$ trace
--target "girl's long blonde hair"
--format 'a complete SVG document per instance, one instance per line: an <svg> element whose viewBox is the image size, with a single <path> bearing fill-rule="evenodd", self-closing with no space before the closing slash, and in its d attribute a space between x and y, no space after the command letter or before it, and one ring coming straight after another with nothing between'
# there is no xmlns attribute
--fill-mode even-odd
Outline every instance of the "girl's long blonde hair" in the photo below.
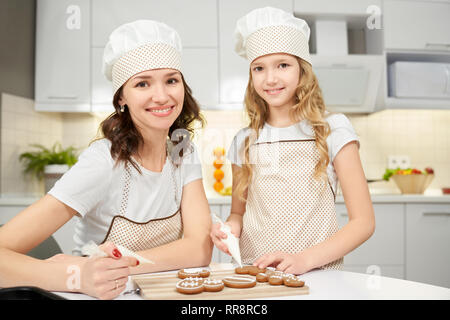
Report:
<svg viewBox="0 0 450 320"><path fill-rule="evenodd" d="M314 175L314 179L322 179L326 181L327 177L326 169L329 163L328 148L326 140L330 133L331 129L325 118L326 109L319 84L310 64L300 58L296 57L300 67L299 82L296 91L296 103L290 111L290 117L295 122L303 120L307 120L314 132L316 145L320 156L315 168ZM259 130L262 129L269 116L269 109L267 104L257 93L253 85L251 70L245 96L244 103L246 111L250 120L249 128L251 133L245 138L244 143L243 154L244 162L235 182L235 191L242 200L245 201L248 186L251 180L252 174L252 165L249 160L249 154L250 146L255 142L259 135Z"/></svg>

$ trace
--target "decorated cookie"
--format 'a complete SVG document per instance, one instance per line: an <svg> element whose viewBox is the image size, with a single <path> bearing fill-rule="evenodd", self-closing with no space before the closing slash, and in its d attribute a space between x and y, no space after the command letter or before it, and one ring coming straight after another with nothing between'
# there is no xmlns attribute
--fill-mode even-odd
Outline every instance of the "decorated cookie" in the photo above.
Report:
<svg viewBox="0 0 450 320"><path fill-rule="evenodd" d="M249 268L249 274L255 276L259 273L265 273L266 269L259 268L255 266L253 266Z"/></svg>
<svg viewBox="0 0 450 320"><path fill-rule="evenodd" d="M238 274L249 274L255 276L259 273L263 273L267 270L266 269L262 269L255 266L245 266L243 267L239 267L235 268L235 273Z"/></svg>
<svg viewBox="0 0 450 320"><path fill-rule="evenodd" d="M282 285L283 283L283 277L281 275L273 274L268 278L268 280L269 284L274 285Z"/></svg>
<svg viewBox="0 0 450 320"><path fill-rule="evenodd" d="M201 283L202 285L205 279L201 277L188 277L183 279L184 280L191 281L195 281Z"/></svg>
<svg viewBox="0 0 450 320"><path fill-rule="evenodd" d="M210 279L205 279L203 283L204 291L209 292L217 292L223 290L224 286L224 282L222 280Z"/></svg>
<svg viewBox="0 0 450 320"><path fill-rule="evenodd" d="M190 277L200 277L205 278L209 277L210 274L208 270L204 269L200 271L188 271L184 269L181 269L178 273L178 278L183 279Z"/></svg>
<svg viewBox="0 0 450 320"><path fill-rule="evenodd" d="M204 278L208 278L210 276L210 272L208 270L204 269L201 271L200 272L200 277Z"/></svg>
<svg viewBox="0 0 450 320"><path fill-rule="evenodd" d="M290 287L303 287L305 283L304 282L303 280L302 282L298 276L293 276L291 277L285 277L283 280L284 285Z"/></svg>
<svg viewBox="0 0 450 320"><path fill-rule="evenodd" d="M176 283L176 290L181 293L186 294L197 294L203 292L204 288L202 283L197 281L186 280L182 280Z"/></svg>
<svg viewBox="0 0 450 320"><path fill-rule="evenodd" d="M247 274L249 273L249 269L247 268L250 266L246 266L242 267L239 267L235 268L235 273L238 274Z"/></svg>
<svg viewBox="0 0 450 320"><path fill-rule="evenodd" d="M231 288L250 288L255 286L256 282L255 278L249 276L241 275L237 275L233 276L229 276L224 278L223 281L224 285Z"/></svg>
<svg viewBox="0 0 450 320"><path fill-rule="evenodd" d="M268 278L269 278L268 274L264 273L258 273L256 276L256 281L259 282L268 282Z"/></svg>

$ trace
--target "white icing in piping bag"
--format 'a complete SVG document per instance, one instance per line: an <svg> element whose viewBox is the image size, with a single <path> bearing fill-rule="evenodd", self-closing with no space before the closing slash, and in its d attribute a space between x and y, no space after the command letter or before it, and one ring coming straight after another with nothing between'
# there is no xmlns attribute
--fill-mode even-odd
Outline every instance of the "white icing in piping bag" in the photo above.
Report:
<svg viewBox="0 0 450 320"><path fill-rule="evenodd" d="M234 236L231 231L230 226L227 225L223 223L223 222L217 215L213 213L212 215L215 221L221 225L220 230L226 234L228 238L224 239L220 239L227 245L229 251L234 259L238 263L241 268L242 266L239 243L239 239Z"/></svg>
<svg viewBox="0 0 450 320"><path fill-rule="evenodd" d="M83 255L86 255L92 257L107 257L108 255L102 250L92 241L90 241L82 247L81 251ZM133 257L137 259L141 265L143 263L155 264L154 262L139 255L121 245L116 245L116 246L122 255L123 256Z"/></svg>

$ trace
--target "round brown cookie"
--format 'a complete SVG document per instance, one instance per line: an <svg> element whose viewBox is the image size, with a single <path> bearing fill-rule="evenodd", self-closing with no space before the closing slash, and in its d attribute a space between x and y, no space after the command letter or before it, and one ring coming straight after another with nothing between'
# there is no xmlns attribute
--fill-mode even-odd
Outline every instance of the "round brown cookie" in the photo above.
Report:
<svg viewBox="0 0 450 320"><path fill-rule="evenodd" d="M265 269L263 269L256 266L252 266L248 268L249 272L249 274L255 276L259 273L263 273L267 270Z"/></svg>
<svg viewBox="0 0 450 320"><path fill-rule="evenodd" d="M244 267L239 267L235 268L235 273L238 274L249 274L250 268L253 266L242 266Z"/></svg>
<svg viewBox="0 0 450 320"><path fill-rule="evenodd" d="M210 272L208 270L204 269L201 271L200 272L200 277L204 278L208 278L210 276Z"/></svg>
<svg viewBox="0 0 450 320"><path fill-rule="evenodd" d="M209 292L217 292L223 290L224 286L224 284L222 280L210 279L205 279L203 283L204 289L204 291Z"/></svg>
<svg viewBox="0 0 450 320"><path fill-rule="evenodd" d="M287 277L283 279L283 282L285 286L290 287L303 287L305 283L304 282L303 280L302 282L298 276L294 276L292 277Z"/></svg>
<svg viewBox="0 0 450 320"><path fill-rule="evenodd" d="M223 281L224 285L231 288L250 288L255 286L256 284L256 279L252 277L243 275L237 275L233 276L229 276L224 278Z"/></svg>
<svg viewBox="0 0 450 320"><path fill-rule="evenodd" d="M256 276L257 283L258 282L268 282L268 278L269 278L268 274L264 273L258 273Z"/></svg>
<svg viewBox="0 0 450 320"><path fill-rule="evenodd" d="M285 279L296 277L295 276L294 274L287 273L283 273L282 277L284 282Z"/></svg>
<svg viewBox="0 0 450 320"><path fill-rule="evenodd" d="M181 269L180 271L179 269L178 275L177 273L178 278L183 279L190 277L200 277L200 272L197 271L193 272L186 271L185 269Z"/></svg>
<svg viewBox="0 0 450 320"><path fill-rule="evenodd" d="M209 271L208 271L205 269L204 269L200 271L188 271L184 269L180 269L178 273L178 278L183 279L190 277L201 277L205 278L209 276Z"/></svg>
<svg viewBox="0 0 450 320"><path fill-rule="evenodd" d="M186 294L197 294L203 292L204 289L203 284L197 281L192 281L184 279L177 282L176 286L176 290L181 293Z"/></svg>
<svg viewBox="0 0 450 320"><path fill-rule="evenodd" d="M274 274L270 276L269 276L268 280L269 284L274 285L279 285L283 284L283 279L281 275L278 275Z"/></svg>

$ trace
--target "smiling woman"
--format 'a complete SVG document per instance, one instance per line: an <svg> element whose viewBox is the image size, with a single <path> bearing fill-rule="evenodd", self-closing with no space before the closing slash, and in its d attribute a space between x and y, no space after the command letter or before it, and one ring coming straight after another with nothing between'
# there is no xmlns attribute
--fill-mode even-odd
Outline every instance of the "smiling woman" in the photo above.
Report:
<svg viewBox="0 0 450 320"><path fill-rule="evenodd" d="M154 21L140 20L121 26L113 31L105 48L103 70L106 77L112 81L114 94L113 103L115 110L101 125L102 138L95 140L80 156L78 161L55 185L46 196L22 212L0 229L0 287L25 285L39 287L53 291L76 291L104 299L114 298L124 290L128 275L132 274L202 266L209 265L213 246L209 237L210 225L209 208L203 188L201 167L195 147L190 141L194 121L202 121L199 108L183 78L181 70L181 42L176 31L164 24ZM81 218L75 229L73 255L59 255L43 261L23 255L48 237L75 215ZM91 241L95 242L108 256L94 259L80 257L86 244ZM156 263L139 265L135 258L122 256L116 245L121 245ZM80 270L79 286L68 286L68 270Z"/></svg>

